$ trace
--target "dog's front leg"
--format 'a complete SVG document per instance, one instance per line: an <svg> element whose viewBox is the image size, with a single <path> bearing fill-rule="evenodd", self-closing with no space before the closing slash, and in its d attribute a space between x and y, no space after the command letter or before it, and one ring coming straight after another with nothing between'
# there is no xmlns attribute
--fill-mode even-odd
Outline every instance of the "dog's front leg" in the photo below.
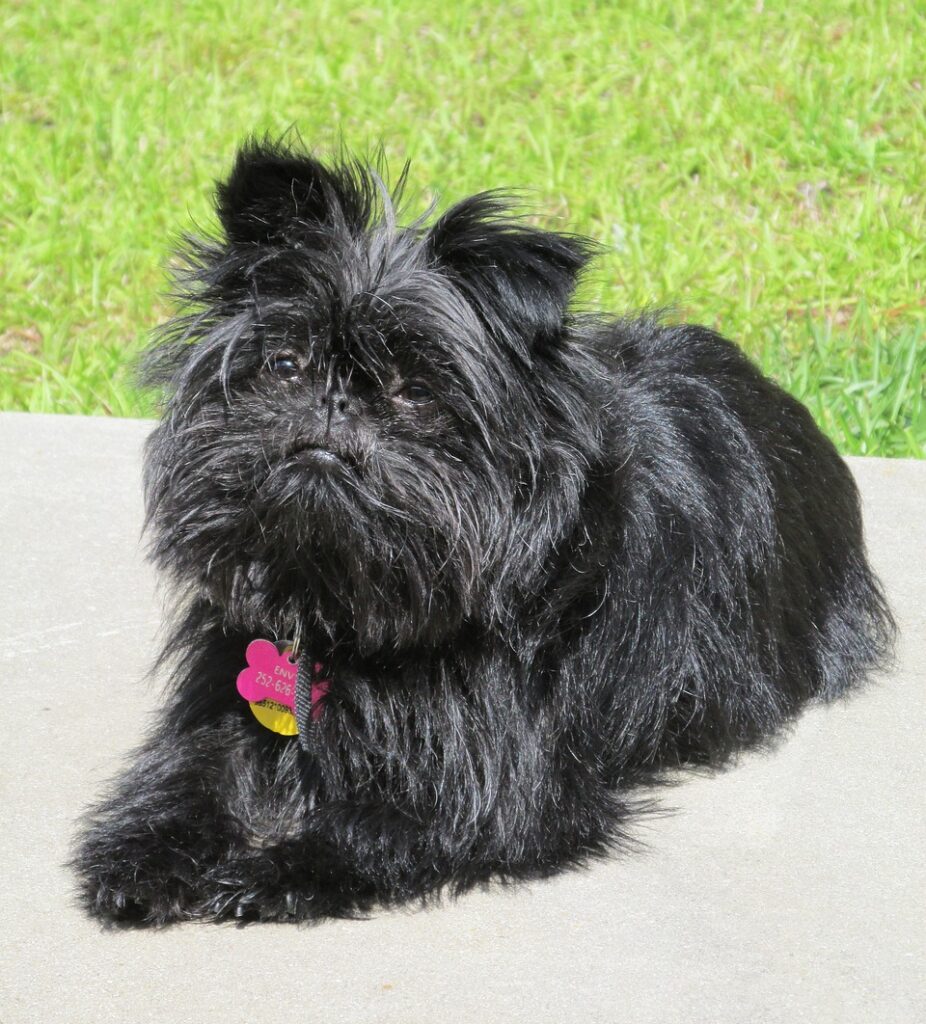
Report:
<svg viewBox="0 0 926 1024"><path fill-rule="evenodd" d="M156 925L202 916L203 881L209 867L234 845L238 829L222 796L226 788L228 730L203 728L179 733L162 726L135 756L132 764L118 781L113 793L86 816L73 861L80 899L90 913L109 923Z"/></svg>
<svg viewBox="0 0 926 1024"><path fill-rule="evenodd" d="M107 923L140 926L162 925L186 920L299 921L358 913L380 895L341 851L332 830L320 824L328 815L315 807L316 771L294 740L274 736L252 721L245 707L227 713L212 726L177 732L164 725L138 753L133 763L119 781L112 796L88 813L73 862L78 878L80 899L88 911Z"/></svg>

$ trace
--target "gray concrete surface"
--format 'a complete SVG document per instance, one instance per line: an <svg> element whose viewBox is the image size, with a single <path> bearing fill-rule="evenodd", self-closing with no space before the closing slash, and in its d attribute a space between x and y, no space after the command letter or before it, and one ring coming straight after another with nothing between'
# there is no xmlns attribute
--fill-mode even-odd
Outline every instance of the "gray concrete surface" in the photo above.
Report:
<svg viewBox="0 0 926 1024"><path fill-rule="evenodd" d="M74 907L64 861L73 820L139 738L159 692L141 679L154 651L161 615L152 573L142 560L139 451L151 423L0 414L0 544L2 548L2 662L0 1010L1 1024L315 1021L326 1022L564 1022L632 1024L913 1023L926 1021L926 856L924 743L926 652L926 463L869 459L850 462L864 493L870 550L902 626L897 669L845 704L811 710L773 754L748 756L724 775L689 778L662 798L675 811L639 826L647 850L525 888L479 892L427 912L398 912L311 928L186 926L155 933L104 933Z"/></svg>

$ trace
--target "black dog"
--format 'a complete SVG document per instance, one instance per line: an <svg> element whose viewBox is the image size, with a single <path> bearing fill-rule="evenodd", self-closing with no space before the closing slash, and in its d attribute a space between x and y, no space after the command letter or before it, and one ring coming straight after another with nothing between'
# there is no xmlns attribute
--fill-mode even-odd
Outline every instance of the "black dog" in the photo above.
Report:
<svg viewBox="0 0 926 1024"><path fill-rule="evenodd" d="M431 225L396 226L395 205L373 170L346 160L329 167L283 144L246 145L217 195L222 239L191 242L181 285L189 306L148 354L148 381L166 388L166 412L147 449L146 482L154 561L181 587L184 612L164 656L172 678L160 723L108 800L89 815L75 859L84 905L103 919L155 924L185 919L307 920L460 889L488 879L541 877L606 851L625 833L629 788L669 765L711 763L772 734L810 698L842 695L888 654L891 618L865 559L857 491L843 462L802 406L761 375L733 345L705 328L572 315L569 300L594 247L580 238L538 230L508 216L495 193L465 199Z"/></svg>

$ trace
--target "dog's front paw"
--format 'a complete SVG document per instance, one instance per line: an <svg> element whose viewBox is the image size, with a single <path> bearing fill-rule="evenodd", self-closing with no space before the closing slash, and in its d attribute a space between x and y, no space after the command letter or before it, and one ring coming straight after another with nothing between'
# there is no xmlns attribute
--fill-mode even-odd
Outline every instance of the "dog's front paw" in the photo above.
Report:
<svg viewBox="0 0 926 1024"><path fill-rule="evenodd" d="M242 923L262 921L305 921L314 918L313 908L316 898L316 886L309 870L294 871L284 857L275 857L272 850L250 852L211 866L204 877L203 916L216 921L230 920Z"/></svg>
<svg viewBox="0 0 926 1024"><path fill-rule="evenodd" d="M78 879L78 892L81 903L90 914L109 924L144 926L157 926L202 916L197 907L201 898L201 878L204 862L210 852L204 848L202 836L179 824L152 824L147 828L136 828L100 823L91 828L83 837L72 863Z"/></svg>
<svg viewBox="0 0 926 1024"><path fill-rule="evenodd" d="M255 850L236 858L220 862L210 869L205 879L205 896L201 909L204 916L216 921L231 920L241 923L260 922L309 922L329 917L355 917L372 903L373 892L341 864L334 863L321 851L299 842Z"/></svg>

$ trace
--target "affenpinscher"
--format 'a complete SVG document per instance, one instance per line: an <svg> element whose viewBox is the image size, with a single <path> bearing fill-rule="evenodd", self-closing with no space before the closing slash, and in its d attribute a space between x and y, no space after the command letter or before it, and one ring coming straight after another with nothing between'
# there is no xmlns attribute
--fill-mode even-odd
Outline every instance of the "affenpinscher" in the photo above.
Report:
<svg viewBox="0 0 926 1024"><path fill-rule="evenodd" d="M109 797L88 816L74 861L85 906L102 919L155 925L185 919L304 920L353 914L489 880L542 877L607 851L625 835L631 788L669 766L716 763L776 732L807 700L842 695L887 655L891 618L865 557L857 491L843 462L802 406L761 374L734 345L703 327L571 313L575 286L595 247L582 238L538 229L510 215L497 192L465 198L433 223L396 223L397 193L388 194L376 170L347 158L327 165L288 143L247 143L217 194L221 238L190 241L179 285L188 305L147 354L147 380L165 391L165 410L146 452L146 491L153 560L179 587L182 611L162 661L171 679L157 726Z"/></svg>

